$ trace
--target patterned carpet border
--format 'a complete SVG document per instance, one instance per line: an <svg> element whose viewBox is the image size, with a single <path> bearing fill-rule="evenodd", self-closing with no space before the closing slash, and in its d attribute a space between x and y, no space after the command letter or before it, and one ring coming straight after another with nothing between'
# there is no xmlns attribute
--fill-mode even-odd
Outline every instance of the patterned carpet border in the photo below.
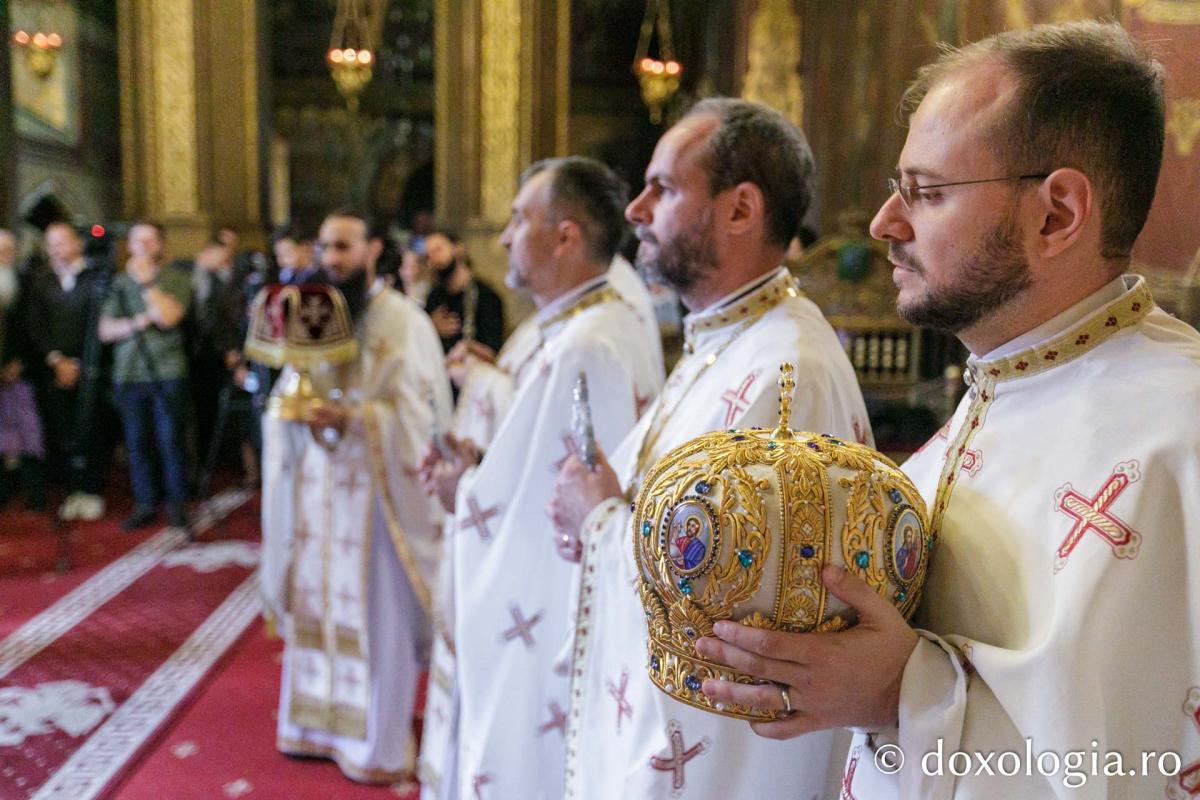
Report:
<svg viewBox="0 0 1200 800"><path fill-rule="evenodd" d="M192 635L54 774L33 796L34 800L62 799L91 800L99 796L115 775L122 769L255 619L262 608L258 592L258 575L254 573L235 589Z"/></svg>
<svg viewBox="0 0 1200 800"><path fill-rule="evenodd" d="M170 552L186 542L186 536L179 530L166 528L103 569L90 579L27 622L0 643L0 680L12 672L87 617L154 567ZM251 490L235 489L220 493L202 505L194 521L194 532L202 533L254 496Z"/></svg>

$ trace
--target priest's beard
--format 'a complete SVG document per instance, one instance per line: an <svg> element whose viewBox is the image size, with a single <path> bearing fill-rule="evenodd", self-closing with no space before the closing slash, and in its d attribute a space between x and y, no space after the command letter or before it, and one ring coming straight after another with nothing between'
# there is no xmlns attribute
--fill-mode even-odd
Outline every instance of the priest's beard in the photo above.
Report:
<svg viewBox="0 0 1200 800"><path fill-rule="evenodd" d="M344 279L332 281L332 285L339 290L345 299L352 319L357 325L367 305L367 278L365 268L360 267Z"/></svg>
<svg viewBox="0 0 1200 800"><path fill-rule="evenodd" d="M1015 219L1011 215L988 233L976 251L951 268L953 282L937 288L928 288L923 296L907 303L897 302L897 312L906 321L915 326L939 329L955 333L970 327L1016 298L1028 289L1032 282L1029 265L1017 240ZM898 265L912 269L927 279L927 271L917 258L901 249L902 245L892 242L889 247L889 260Z"/></svg>
<svg viewBox="0 0 1200 800"><path fill-rule="evenodd" d="M717 269L717 255L711 234L712 210L705 210L691 225L671 238L661 242L643 226L638 226L637 235L643 244L639 247L637 259L638 270L646 280L669 288L685 296L705 277ZM650 255L648 245L657 245L657 251Z"/></svg>

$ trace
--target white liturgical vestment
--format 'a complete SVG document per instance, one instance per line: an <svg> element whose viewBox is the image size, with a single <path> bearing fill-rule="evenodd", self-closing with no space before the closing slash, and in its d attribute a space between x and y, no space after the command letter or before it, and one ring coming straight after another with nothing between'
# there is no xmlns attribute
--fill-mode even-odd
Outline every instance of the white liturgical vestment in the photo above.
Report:
<svg viewBox="0 0 1200 800"><path fill-rule="evenodd" d="M444 427L450 420L450 398L438 338L427 315L409 299L376 283L363 319L357 324L360 352L354 364L313 372L314 386L322 396L339 389L351 415L343 437L318 443L305 424L265 417L264 450L262 589L269 614L280 623L285 642L277 744L286 753L333 758L350 778L373 782L392 782L411 771L411 715L428 636L429 588L439 550L440 508L420 490L414 469L425 452L436 420ZM276 386L287 385L287 369Z"/></svg>
<svg viewBox="0 0 1200 800"><path fill-rule="evenodd" d="M637 590L639 575L633 553L629 501L612 499L596 507L583 525L584 552L574 625L571 701L567 727L566 798L652 800L660 798L820 798L830 766L832 733L820 733L784 743L757 737L746 722L692 708L657 690L647 676L647 629ZM685 320L686 354L673 371L659 397L612 455L611 462L623 486L635 485L664 453L708 431L731 428L774 427L778 422L780 364L793 363L797 380L792 416L793 427L872 443L867 415L854 372L836 336L815 305L801 295L788 271L782 267Z"/></svg>
<svg viewBox="0 0 1200 800"><path fill-rule="evenodd" d="M904 668L898 729L855 738L847 760L843 796L861 800L1023 798L1165 798L1177 800L1200 797L1200 427L1200 333L1156 308L1143 279L1126 275L1029 334L967 364L974 383L950 422L903 466L928 501L938 539L917 620L923 637ZM898 775L884 775L875 765L876 750L896 745L906 758Z"/></svg>
<svg viewBox="0 0 1200 800"><path fill-rule="evenodd" d="M507 339L498 356L496 364L477 363L471 369L461 390L454 420L454 434L460 438L469 438L481 449L487 448L504 418L522 380L524 371L541 344L537 314L524 319ZM647 350L650 361L656 365L657 385L661 385L664 376L661 339L650 294L643 280L624 257L617 255L612 261L606 275L609 284L628 304L642 333L639 345ZM654 395L639 396L639 415Z"/></svg>
<svg viewBox="0 0 1200 800"><path fill-rule="evenodd" d="M480 465L460 480L450 558L453 588L451 632L456 659L434 658L439 671L430 688L430 711L439 725L454 712L446 690L451 686L458 696L457 745L431 741L422 749L421 774L427 797L462 796L503 797L556 800L562 796L562 764L569 677L565 669L554 669L567 630L572 580L578 566L559 557L546 510L561 463L579 448L572 434L572 398L578 374L586 373L597 444L612 449L636 422L638 397L654 397L661 385L662 367L657 348L649 347L634 308L602 277L586 282L539 311L533 319L540 343L522 373L513 401ZM447 767L456 769L457 780L446 775Z"/></svg>

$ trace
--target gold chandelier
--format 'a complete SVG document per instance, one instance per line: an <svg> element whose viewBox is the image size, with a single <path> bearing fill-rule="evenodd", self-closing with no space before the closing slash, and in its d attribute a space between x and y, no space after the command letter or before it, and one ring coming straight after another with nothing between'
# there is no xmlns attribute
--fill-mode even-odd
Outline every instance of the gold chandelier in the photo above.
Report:
<svg viewBox="0 0 1200 800"><path fill-rule="evenodd" d="M663 106L678 92L683 65L675 59L671 36L668 4L669 0L647 0L647 6L640 32L638 45L632 70L639 80L643 100L649 109L651 121L656 124L661 123ZM651 40L656 29L659 35L660 47L660 58L654 58L649 55Z"/></svg>
<svg viewBox="0 0 1200 800"><path fill-rule="evenodd" d="M330 47L326 54L326 62L339 92L346 100L352 112L357 110L359 95L372 78L375 55L373 51L365 6L367 0L339 0L332 33Z"/></svg>
<svg viewBox="0 0 1200 800"><path fill-rule="evenodd" d="M47 79L54 71L59 51L63 45L63 39L61 35L44 25L45 20L42 5L37 5L36 10L36 28L29 30L21 27L12 34L12 42L22 53L29 69L39 79Z"/></svg>

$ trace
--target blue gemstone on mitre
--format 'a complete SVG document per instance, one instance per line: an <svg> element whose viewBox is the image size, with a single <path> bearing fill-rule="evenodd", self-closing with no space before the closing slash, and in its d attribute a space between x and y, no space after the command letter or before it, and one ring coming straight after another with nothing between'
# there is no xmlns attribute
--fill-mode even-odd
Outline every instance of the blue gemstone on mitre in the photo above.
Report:
<svg viewBox="0 0 1200 800"><path fill-rule="evenodd" d="M743 567L748 568L753 562L753 554L748 550L744 549L739 551L737 555L739 561Z"/></svg>
<svg viewBox="0 0 1200 800"><path fill-rule="evenodd" d="M806 444L809 448L820 452L820 446L814 442L810 442Z"/></svg>
<svg viewBox="0 0 1200 800"><path fill-rule="evenodd" d="M658 672L660 665L659 658L656 656L651 656L650 661L650 666L653 671Z"/></svg>
<svg viewBox="0 0 1200 800"><path fill-rule="evenodd" d="M652 524L648 521L644 521L642 525L641 532L643 536L649 536L652 531Z"/></svg>
<svg viewBox="0 0 1200 800"><path fill-rule="evenodd" d="M701 480L696 484L695 488L696 492L702 495L708 494L711 490L711 486L706 480Z"/></svg>
<svg viewBox="0 0 1200 800"><path fill-rule="evenodd" d="M746 437L743 435L736 435L732 437L732 441L745 441Z"/></svg>
<svg viewBox="0 0 1200 800"><path fill-rule="evenodd" d="M685 679L684 683L687 688L694 692L698 692L700 689L702 684L700 680L693 675L688 675Z"/></svg>
<svg viewBox="0 0 1200 800"><path fill-rule="evenodd" d="M897 488L893 488L889 490L889 496L893 503L899 504L903 502L903 496Z"/></svg>
<svg viewBox="0 0 1200 800"><path fill-rule="evenodd" d="M801 549L801 553L802 557L807 558L812 558L815 554L815 550L813 546L809 545L804 545Z"/></svg>
<svg viewBox="0 0 1200 800"><path fill-rule="evenodd" d="M691 594L693 590L690 580L687 578L682 578L678 580L677 585L680 591L685 594Z"/></svg>
<svg viewBox="0 0 1200 800"><path fill-rule="evenodd" d="M777 448L777 443L772 441L767 444L767 449L769 450L773 450Z"/></svg>
<svg viewBox="0 0 1200 800"><path fill-rule="evenodd" d="M855 564L861 569L865 569L869 566L870 560L870 554L866 551L859 551L855 556Z"/></svg>
<svg viewBox="0 0 1200 800"><path fill-rule="evenodd" d="M907 597L907 593L903 590L898 590L894 596L896 602L904 602Z"/></svg>

